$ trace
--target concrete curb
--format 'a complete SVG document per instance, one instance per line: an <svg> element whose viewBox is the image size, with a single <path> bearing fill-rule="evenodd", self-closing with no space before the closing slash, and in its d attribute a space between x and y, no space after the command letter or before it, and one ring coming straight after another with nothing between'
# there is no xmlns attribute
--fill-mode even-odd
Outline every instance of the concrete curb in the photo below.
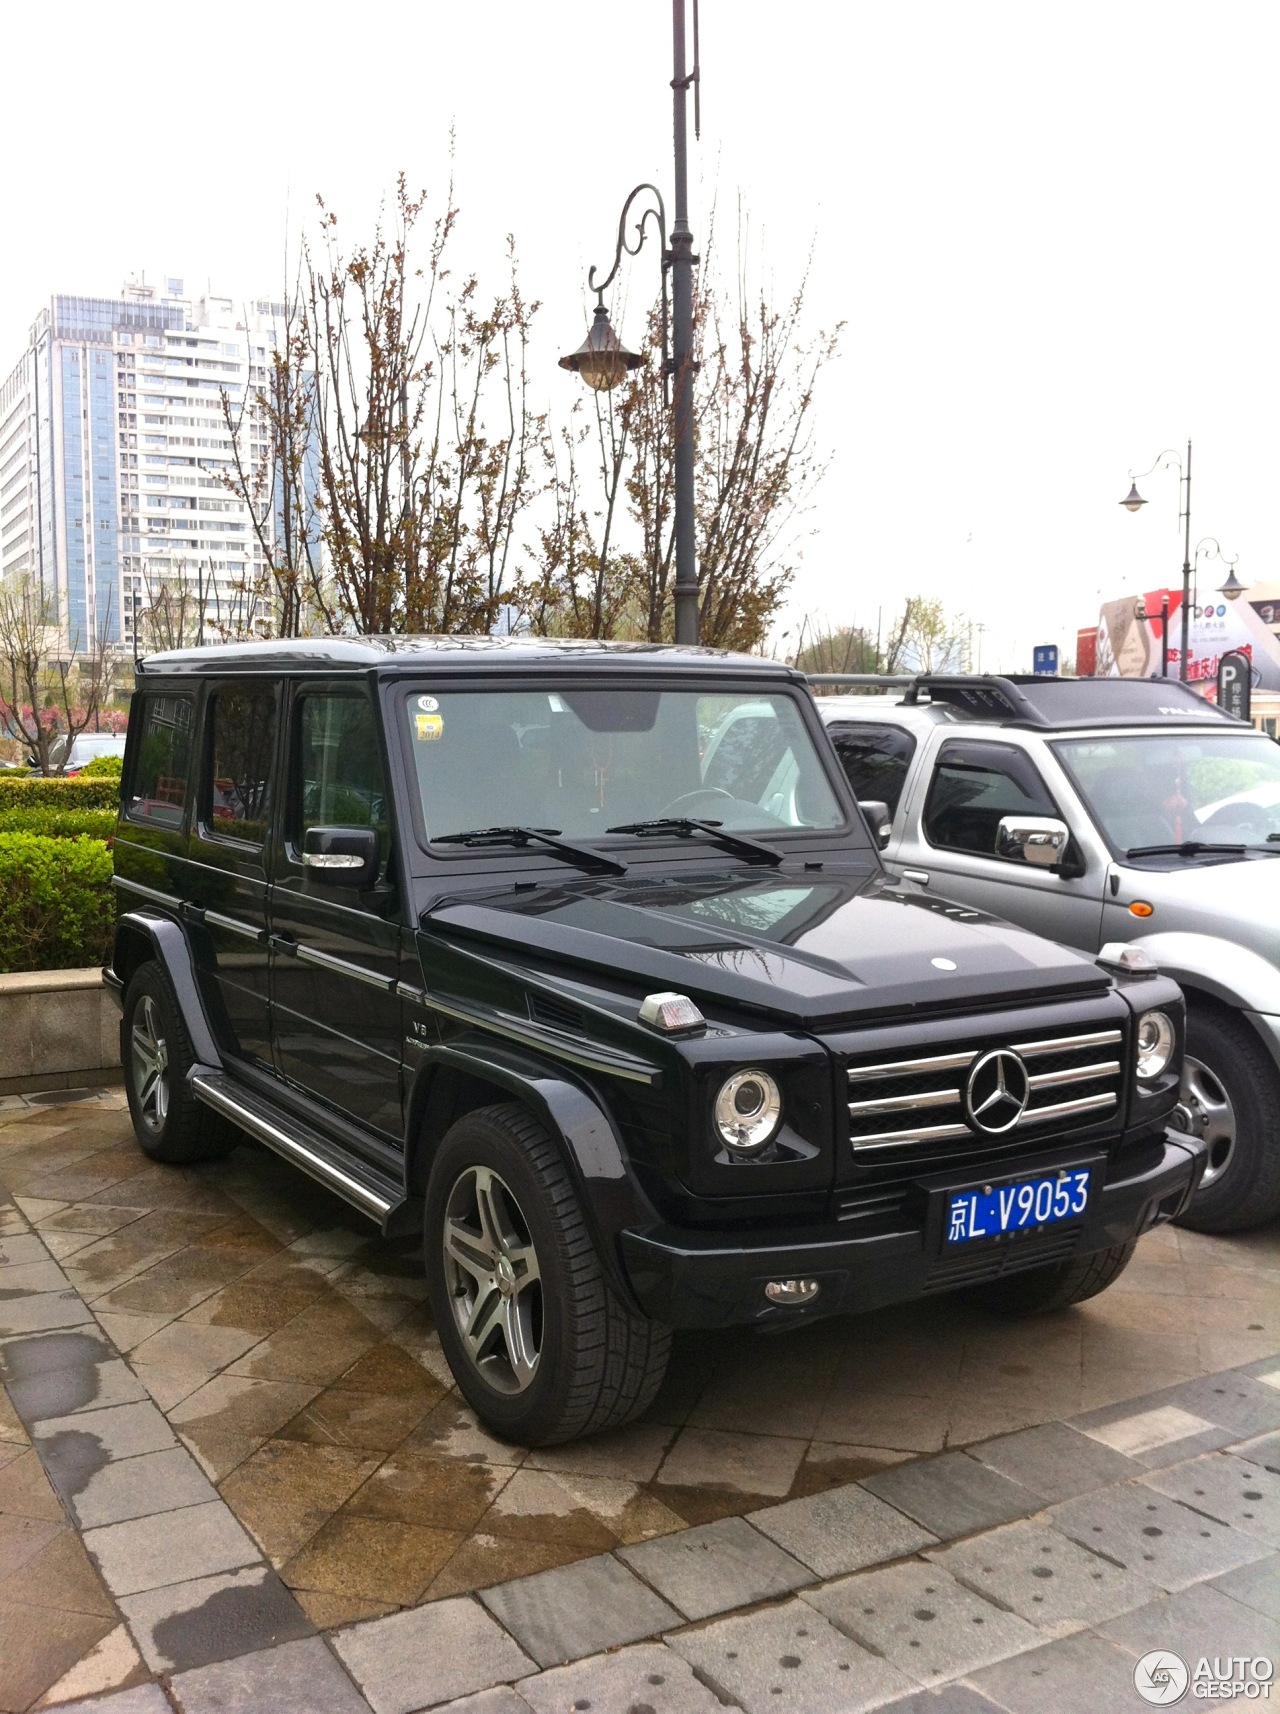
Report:
<svg viewBox="0 0 1280 1714"><path fill-rule="evenodd" d="M121 1080L119 1053L119 1014L103 982L100 968L0 974L0 1096L117 1083Z"/></svg>

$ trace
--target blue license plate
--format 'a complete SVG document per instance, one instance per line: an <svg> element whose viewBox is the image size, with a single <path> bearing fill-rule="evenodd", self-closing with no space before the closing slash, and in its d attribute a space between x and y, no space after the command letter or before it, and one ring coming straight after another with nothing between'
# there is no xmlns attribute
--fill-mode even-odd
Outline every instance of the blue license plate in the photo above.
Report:
<svg viewBox="0 0 1280 1714"><path fill-rule="evenodd" d="M990 1238L1078 1218L1086 1212L1090 1193L1091 1170L1079 1169L1060 1175L1022 1181L988 1190L971 1190L950 1195L947 1219L947 1243L956 1243Z"/></svg>

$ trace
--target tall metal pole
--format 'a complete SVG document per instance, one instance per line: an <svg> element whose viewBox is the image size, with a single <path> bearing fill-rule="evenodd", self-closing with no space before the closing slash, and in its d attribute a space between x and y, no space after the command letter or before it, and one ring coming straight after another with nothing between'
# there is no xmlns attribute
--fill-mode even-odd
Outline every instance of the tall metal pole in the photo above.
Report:
<svg viewBox="0 0 1280 1714"><path fill-rule="evenodd" d="M1185 683L1188 678L1188 665L1190 626L1190 597L1192 568L1190 551L1191 483L1191 462L1192 444L1188 439L1185 473L1185 496L1183 516L1185 525L1184 542L1183 593L1181 622L1180 681Z"/></svg>
<svg viewBox="0 0 1280 1714"><path fill-rule="evenodd" d="M675 542L676 554L675 609L675 642L695 645L699 639L699 606L696 558L693 422L693 238L688 223L687 176L687 98L685 0L673 0L673 111L675 190L674 223L670 239L673 315L672 365L674 380L673 407Z"/></svg>

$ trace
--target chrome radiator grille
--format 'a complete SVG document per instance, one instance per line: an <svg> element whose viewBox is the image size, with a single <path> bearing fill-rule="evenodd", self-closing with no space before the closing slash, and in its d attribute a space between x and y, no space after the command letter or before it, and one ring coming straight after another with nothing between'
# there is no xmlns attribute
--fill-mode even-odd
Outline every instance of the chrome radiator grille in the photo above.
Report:
<svg viewBox="0 0 1280 1714"><path fill-rule="evenodd" d="M1118 1027L1025 1040L1001 1041L913 1058L855 1064L847 1067L850 1140L856 1157L869 1163L901 1149L910 1153L925 1145L956 1139L998 1146L1034 1139L1040 1129L1098 1119L1119 1108L1123 1033ZM970 1078L983 1060L997 1048L1005 1057L1004 1064L1017 1081L1025 1075L1026 1101L1017 1123L1000 1130L988 1130L974 1121L966 1096Z"/></svg>

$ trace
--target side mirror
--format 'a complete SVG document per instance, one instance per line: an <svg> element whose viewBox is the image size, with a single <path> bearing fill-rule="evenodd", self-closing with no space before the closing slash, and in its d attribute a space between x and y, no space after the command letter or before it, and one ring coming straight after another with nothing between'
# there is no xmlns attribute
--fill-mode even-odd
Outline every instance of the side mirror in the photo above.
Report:
<svg viewBox="0 0 1280 1714"><path fill-rule="evenodd" d="M378 835L371 828L319 827L308 828L304 835L302 861L304 866L327 884L366 890L374 885L378 869Z"/></svg>
<svg viewBox="0 0 1280 1714"><path fill-rule="evenodd" d="M1057 818L1033 816L1004 816L999 823L996 840L996 854L1002 858L1025 863L1036 867L1055 868L1063 861L1070 839L1070 833L1066 824Z"/></svg>
<svg viewBox="0 0 1280 1714"><path fill-rule="evenodd" d="M874 840L882 847L887 845L891 836L891 817L887 804L880 800L858 800L858 806L864 817Z"/></svg>

